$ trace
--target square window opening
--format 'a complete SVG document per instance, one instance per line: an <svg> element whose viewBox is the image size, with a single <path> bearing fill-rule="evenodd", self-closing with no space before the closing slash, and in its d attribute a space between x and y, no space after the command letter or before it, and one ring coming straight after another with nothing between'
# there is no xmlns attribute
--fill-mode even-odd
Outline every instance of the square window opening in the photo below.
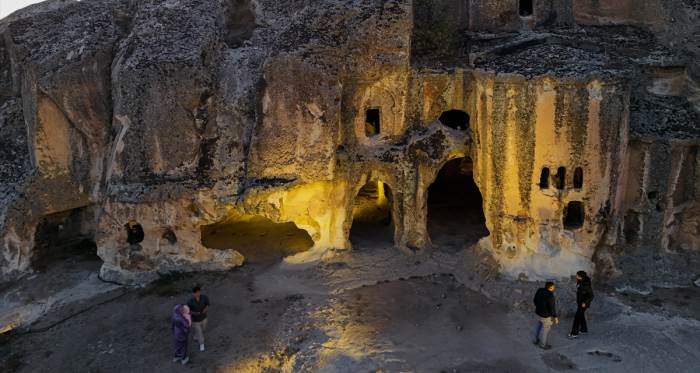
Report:
<svg viewBox="0 0 700 373"><path fill-rule="evenodd" d="M585 216L584 207L582 201L570 201L564 211L564 218L563 220L564 228L570 230L578 229L582 227L584 222Z"/></svg>

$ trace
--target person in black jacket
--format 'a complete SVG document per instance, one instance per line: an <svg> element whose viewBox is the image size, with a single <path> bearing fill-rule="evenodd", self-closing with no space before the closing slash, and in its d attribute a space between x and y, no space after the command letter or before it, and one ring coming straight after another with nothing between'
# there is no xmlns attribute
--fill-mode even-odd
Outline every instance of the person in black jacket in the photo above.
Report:
<svg viewBox="0 0 700 373"><path fill-rule="evenodd" d="M585 334L588 332L586 319L585 316L585 311L589 308L594 296L590 278L585 271L578 271L576 275L577 289L576 295L577 309L569 338L577 338L580 333Z"/></svg>
<svg viewBox="0 0 700 373"><path fill-rule="evenodd" d="M544 288L538 289L533 300L535 307L535 312L539 319L535 328L534 339L533 343L544 349L549 349L552 347L547 342L547 337L552 326L558 324L559 321L556 309L556 300L554 294L557 285L550 281L546 283Z"/></svg>

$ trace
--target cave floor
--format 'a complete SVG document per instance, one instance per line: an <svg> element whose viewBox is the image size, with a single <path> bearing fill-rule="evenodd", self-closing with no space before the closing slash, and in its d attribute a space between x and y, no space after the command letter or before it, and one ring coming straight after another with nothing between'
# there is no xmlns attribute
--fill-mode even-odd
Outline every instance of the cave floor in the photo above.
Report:
<svg viewBox="0 0 700 373"><path fill-rule="evenodd" d="M319 264L252 264L224 273L201 273L173 276L144 288L110 288L98 293L99 301L84 298L73 303L72 313L49 311L29 328L0 336L0 371L17 372L277 372L537 372L579 370L587 371L700 372L700 305L698 288L658 291L648 295L624 295L600 288L589 316L590 334L577 340L565 339L572 319L573 283L560 283L558 294L563 323L551 332L552 349L546 352L529 343L533 320L530 303L536 284L501 279L469 249L450 248L411 258L388 246L370 244L357 250L336 252L332 258ZM190 344L192 363L184 367L171 362L172 346L169 323L172 305L185 301L193 283L201 283L212 302L207 339L207 351L199 352ZM7 288L2 288L3 299L8 299Z"/></svg>

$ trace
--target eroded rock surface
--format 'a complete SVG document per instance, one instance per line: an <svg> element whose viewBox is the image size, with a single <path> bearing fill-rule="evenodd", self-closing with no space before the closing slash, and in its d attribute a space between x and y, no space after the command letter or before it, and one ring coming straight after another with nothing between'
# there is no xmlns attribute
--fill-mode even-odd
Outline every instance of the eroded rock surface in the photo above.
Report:
<svg viewBox="0 0 700 373"><path fill-rule="evenodd" d="M582 268L625 281L689 284L698 275L700 248L700 164L698 7L691 1L591 1L535 2L525 10L516 1L344 0L317 2L266 0L192 0L94 1L48 1L19 11L0 21L0 192L0 268L4 279L26 273L39 256L37 228L49 215L87 207L79 225L55 222L56 227L81 226L76 235L91 237L103 262L101 277L122 283L147 282L166 272L227 269L244 263L234 238L206 248L202 227L260 218L272 224L292 223L314 241L310 250L286 259L292 263L330 257L333 249L350 249L355 199L369 195L389 213L376 224L391 227L394 245L408 256L441 249L428 230L430 205L429 188L449 161L460 160L455 172L474 181L482 200L480 212L488 233L477 244L506 275L523 279L563 278ZM131 221L144 231L143 241L128 243L125 225ZM260 251L281 240L261 232ZM366 185L386 186L367 193Z"/></svg>

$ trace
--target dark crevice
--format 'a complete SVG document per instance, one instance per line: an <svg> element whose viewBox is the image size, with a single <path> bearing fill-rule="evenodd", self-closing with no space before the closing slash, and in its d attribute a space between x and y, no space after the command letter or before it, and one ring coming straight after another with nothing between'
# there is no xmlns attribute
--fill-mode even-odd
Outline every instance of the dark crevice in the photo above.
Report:
<svg viewBox="0 0 700 373"><path fill-rule="evenodd" d="M638 212L632 210L628 210L624 218L624 228L623 232L625 239L627 243L633 244L637 242L639 237L641 227L641 223L640 216Z"/></svg>

